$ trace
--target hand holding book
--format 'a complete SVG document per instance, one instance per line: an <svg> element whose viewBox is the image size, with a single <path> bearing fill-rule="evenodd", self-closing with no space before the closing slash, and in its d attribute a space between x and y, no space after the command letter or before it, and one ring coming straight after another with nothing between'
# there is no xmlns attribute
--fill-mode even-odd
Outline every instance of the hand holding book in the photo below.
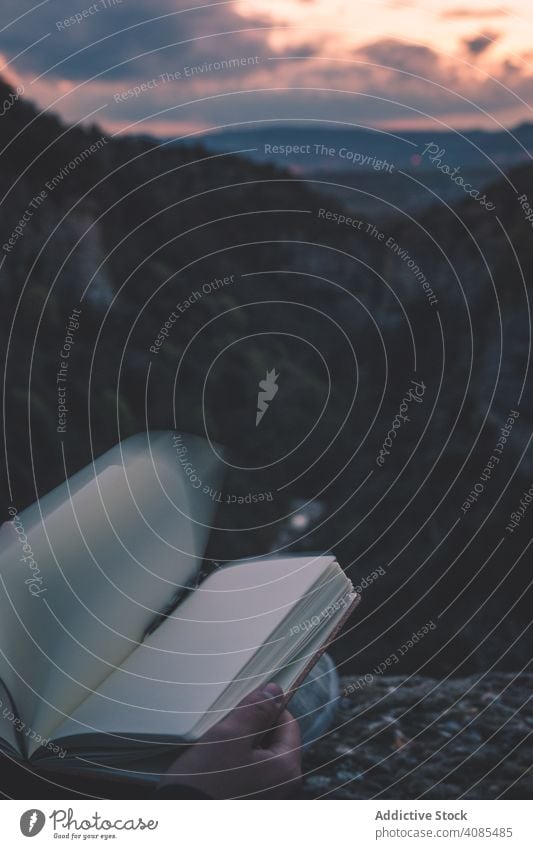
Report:
<svg viewBox="0 0 533 849"><path fill-rule="evenodd" d="M268 796L286 798L298 789L301 778L300 734L298 724L287 710L283 710L284 694L280 687L270 682L265 687L250 694L224 719L202 738L201 742L189 747L177 758L161 781L157 793L168 798L179 797L182 786L188 788L189 796L196 792L212 799Z"/></svg>
<svg viewBox="0 0 533 849"><path fill-rule="evenodd" d="M175 455L172 433L143 434L126 440L21 514L0 531L0 679L9 709L37 734L29 739L0 724L0 749L43 769L127 775L153 782L169 767L178 741L195 742L223 720L251 692L273 680L289 697L335 634L359 598L332 555L306 555L262 558L228 564L198 584L213 508L213 501L192 487ZM203 440L190 436L186 450L200 476L218 486L219 467ZM33 582L39 569L39 595L30 592L24 579L26 566ZM21 532L31 552L31 562L21 564ZM49 740L64 753L60 761L39 739Z"/></svg>

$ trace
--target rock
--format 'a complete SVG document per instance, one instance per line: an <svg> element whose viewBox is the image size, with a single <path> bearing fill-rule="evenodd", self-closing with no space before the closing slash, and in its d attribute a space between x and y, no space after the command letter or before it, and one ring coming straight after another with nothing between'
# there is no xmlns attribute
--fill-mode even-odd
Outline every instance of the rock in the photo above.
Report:
<svg viewBox="0 0 533 849"><path fill-rule="evenodd" d="M327 793L327 798L352 799L386 798L391 799L456 799L531 798L533 791L533 742L531 738L532 713L528 703L533 687L533 675L514 676L510 674L494 673L477 682L479 677L448 679L444 683L414 675L405 682L399 677L376 677L374 681L341 702L337 725L307 752L304 761L304 798L315 798ZM350 678L341 681L341 689L349 686Z"/></svg>

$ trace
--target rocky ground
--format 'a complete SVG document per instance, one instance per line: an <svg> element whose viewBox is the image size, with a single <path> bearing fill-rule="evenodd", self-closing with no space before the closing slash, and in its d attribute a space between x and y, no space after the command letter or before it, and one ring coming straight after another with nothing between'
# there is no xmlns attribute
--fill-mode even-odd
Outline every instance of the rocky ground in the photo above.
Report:
<svg viewBox="0 0 533 849"><path fill-rule="evenodd" d="M371 683L354 688L354 679L344 678L341 683L344 693L333 730L307 751L304 762L305 780L301 798L352 799L533 799L533 675L515 676L497 673L480 678L475 676L443 682L418 676L405 680L398 677L375 677ZM122 784L84 781L76 793L75 782L69 781L70 793L61 778L58 784L33 778L25 769L6 762L3 769L0 762L0 794L8 798L39 798L43 799L84 797L123 798L146 798L146 788L128 787L126 793Z"/></svg>
<svg viewBox="0 0 533 849"><path fill-rule="evenodd" d="M334 730L310 749L306 756L304 798L367 799L371 798L424 799L528 799L533 797L533 675L513 675L494 673L481 678L475 676L442 682L417 676L408 680L392 677L375 678L372 683L354 688L353 679L341 679L344 692Z"/></svg>

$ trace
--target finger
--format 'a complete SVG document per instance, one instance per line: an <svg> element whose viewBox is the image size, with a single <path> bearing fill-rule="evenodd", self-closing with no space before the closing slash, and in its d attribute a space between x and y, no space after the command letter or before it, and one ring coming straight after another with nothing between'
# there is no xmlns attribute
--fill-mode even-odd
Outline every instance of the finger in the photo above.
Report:
<svg viewBox="0 0 533 849"><path fill-rule="evenodd" d="M253 691L239 704L227 719L239 729L239 736L243 737L250 736L262 736L272 728L278 717L283 704L284 695L282 689L274 683L269 683L263 688Z"/></svg>
<svg viewBox="0 0 533 849"><path fill-rule="evenodd" d="M298 723L292 716L289 711L285 710L279 718L278 722L272 729L264 742L264 747L274 755L278 755L297 750L301 748L301 737Z"/></svg>

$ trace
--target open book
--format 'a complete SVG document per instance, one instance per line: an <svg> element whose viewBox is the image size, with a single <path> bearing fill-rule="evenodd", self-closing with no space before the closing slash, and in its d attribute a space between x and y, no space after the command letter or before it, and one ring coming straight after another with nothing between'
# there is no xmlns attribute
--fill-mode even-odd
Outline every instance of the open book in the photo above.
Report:
<svg viewBox="0 0 533 849"><path fill-rule="evenodd" d="M359 598L333 556L297 556L262 558L226 565L198 583L213 511L212 487L219 484L221 466L203 440L190 436L185 443L167 431L129 438L20 514L10 508L11 519L0 531L0 749L41 769L102 775L103 771L155 780L175 756L171 747L180 741L196 741L236 706L248 693L269 681L277 681L287 694L297 686Z"/></svg>

